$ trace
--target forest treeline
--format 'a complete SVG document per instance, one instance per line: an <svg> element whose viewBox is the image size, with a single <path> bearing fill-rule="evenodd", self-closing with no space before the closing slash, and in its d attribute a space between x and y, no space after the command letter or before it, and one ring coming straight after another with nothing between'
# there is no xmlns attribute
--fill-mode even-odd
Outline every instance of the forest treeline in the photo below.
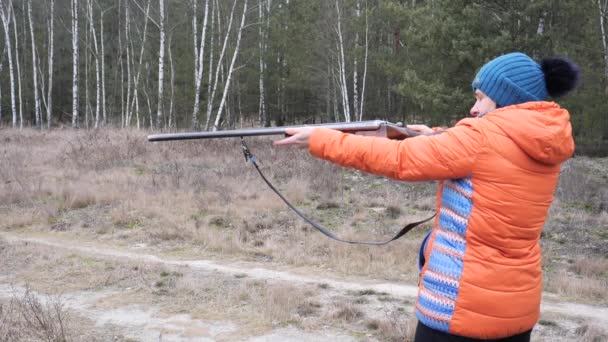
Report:
<svg viewBox="0 0 608 342"><path fill-rule="evenodd" d="M608 149L608 0L490 0L44 0L0 0L2 27L0 38L0 125L4 127L37 127L44 129L65 126L92 128L107 126L166 130L186 129L209 130L237 127L377 119L447 126L466 116L473 101L471 81L480 66L498 55L514 51L524 52L538 60L546 56L559 55L571 57L583 70L582 84L574 93L558 102L570 110L578 146L599 151Z"/></svg>

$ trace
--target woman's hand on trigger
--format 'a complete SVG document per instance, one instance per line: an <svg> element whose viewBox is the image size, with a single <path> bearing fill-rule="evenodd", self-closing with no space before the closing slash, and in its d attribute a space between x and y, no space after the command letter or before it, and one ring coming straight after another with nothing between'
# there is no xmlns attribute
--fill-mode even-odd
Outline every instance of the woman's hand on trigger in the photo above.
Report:
<svg viewBox="0 0 608 342"><path fill-rule="evenodd" d="M298 128L288 128L286 131L287 138L273 142L273 146L292 145L302 148L308 148L309 145L309 141L311 133L314 128L312 127L302 127Z"/></svg>

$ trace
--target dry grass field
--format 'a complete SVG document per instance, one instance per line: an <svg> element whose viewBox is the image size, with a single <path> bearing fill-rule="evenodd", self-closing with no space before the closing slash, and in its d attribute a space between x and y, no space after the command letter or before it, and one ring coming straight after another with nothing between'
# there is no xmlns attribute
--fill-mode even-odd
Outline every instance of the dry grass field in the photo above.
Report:
<svg viewBox="0 0 608 342"><path fill-rule="evenodd" d="M415 285L417 278L416 258L419 242L431 225L420 226L399 241L382 247L354 246L333 242L306 225L283 205L244 160L238 140L147 143L144 132L124 130L75 131L58 129L50 132L0 129L0 341L142 341L200 340L278 340L401 341L411 338L416 323L411 311L414 299L376 290L365 290L365 284L383 283ZM397 182L338 167L312 158L302 150L271 148L270 139L257 138L247 140L263 171L298 207L342 237L360 240L384 240L406 223L425 218L433 214L436 184ZM545 293L549 300L605 310L608 303L608 159L573 158L564 169L542 238ZM597 341L608 339L604 324L585 315L545 312L534 333L534 341L574 340ZM232 274L180 264L180 260L203 260L244 270ZM300 277L316 277L319 281L295 282L270 276L258 277L251 271L258 268L285 272ZM156 256L151 262L125 256L124 251ZM338 281L361 284L363 291L342 288Z"/></svg>

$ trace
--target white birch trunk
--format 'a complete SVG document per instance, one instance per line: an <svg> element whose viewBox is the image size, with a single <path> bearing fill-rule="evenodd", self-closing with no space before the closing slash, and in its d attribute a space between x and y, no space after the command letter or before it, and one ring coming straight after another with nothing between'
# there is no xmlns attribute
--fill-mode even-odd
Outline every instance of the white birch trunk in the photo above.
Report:
<svg viewBox="0 0 608 342"><path fill-rule="evenodd" d="M269 34L270 30L270 12L271 8L272 0L266 0L266 5L265 20L266 18L265 26L266 24L264 35L264 44L263 49L264 53L263 68L265 73L264 77L266 77L267 63L268 39ZM264 121L264 126L271 126L271 119L268 113L268 108L266 92L265 93L266 88L266 84L264 84L264 102L263 115L265 116Z"/></svg>
<svg viewBox="0 0 608 342"><path fill-rule="evenodd" d="M200 103L200 91L202 78L203 74L204 64L204 55L206 32L208 18L209 0L205 0L205 10L202 27L202 31L200 39L200 47L197 49L198 57L195 58L199 61L197 62L198 68L195 72L195 92L192 119L193 129L199 129L200 125L199 117Z"/></svg>
<svg viewBox="0 0 608 342"><path fill-rule="evenodd" d="M170 100L168 120L168 127L170 130L173 126L174 120L173 121L174 109L174 105L175 83L175 71L171 48L172 44L172 34L170 34L168 40L168 54L170 66Z"/></svg>
<svg viewBox="0 0 608 342"><path fill-rule="evenodd" d="M288 63L287 56L283 52L281 61L282 69L281 67L280 88L280 92L281 96L280 107L281 122L284 122L287 110L286 91L286 70L288 70ZM287 26L284 30L287 31Z"/></svg>
<svg viewBox="0 0 608 342"><path fill-rule="evenodd" d="M362 85L361 97L359 115L359 121L363 121L364 108L365 94L367 74L368 62L369 40L368 42L369 28L368 17L367 0L366 2L366 18L365 16L366 21L365 42L364 68L364 72L363 76Z"/></svg>
<svg viewBox="0 0 608 342"><path fill-rule="evenodd" d="M156 126L159 130L161 128L161 124L163 112L163 103L164 81L164 70L165 48L165 5L164 7L165 0L159 0L160 20L160 44L159 51L158 74L158 90L157 109Z"/></svg>
<svg viewBox="0 0 608 342"><path fill-rule="evenodd" d="M276 125L281 125L283 124L278 122L283 120L282 119L282 114L283 116L282 108L283 110L282 101L282 87L283 77L282 75L283 71L281 68L279 71L280 76L278 81L277 84L276 93L276 97L277 109L278 113L274 115L275 119ZM282 52L279 52L277 58L277 65L283 65L282 62L282 55L281 57Z"/></svg>
<svg viewBox="0 0 608 342"><path fill-rule="evenodd" d="M326 104L326 114L325 112L326 118L322 119L327 121L327 122L331 121L331 77L330 79L331 71L331 64L327 63L327 69L326 88L325 95L326 95L325 99L326 101L325 106Z"/></svg>
<svg viewBox="0 0 608 342"><path fill-rule="evenodd" d="M346 80L346 73L344 51L344 47L341 28L341 15L339 6L339 2L340 1L336 0L337 22L338 47L340 55L339 65L340 69L339 71L343 101L344 106L343 110L344 116L346 123L351 121L350 109L350 105L348 95L348 86Z"/></svg>
<svg viewBox="0 0 608 342"><path fill-rule="evenodd" d="M0 75L2 74L4 65L4 59L0 60ZM0 127L2 127L2 118L3 114L2 110L2 106L0 106ZM0 81L0 104L2 101L2 86ZM6 52L6 46L5 44L4 50L2 54L2 58Z"/></svg>
<svg viewBox="0 0 608 342"><path fill-rule="evenodd" d="M17 29L16 19L14 9L11 2L10 4L11 8L11 13L13 25L13 29L15 44L15 57L17 76L18 96L19 110L18 115L19 113L19 127L23 129L23 104L22 91L21 72L19 54L19 49Z"/></svg>
<svg viewBox="0 0 608 342"><path fill-rule="evenodd" d="M15 128L17 124L16 95L15 97L15 72L13 63L10 33L10 19L11 21L10 12L11 9L8 4L4 3L0 3L0 15L2 22L4 30L5 35L5 44L7 48L7 53L9 65L9 70L11 99L12 121L12 127Z"/></svg>
<svg viewBox="0 0 608 342"><path fill-rule="evenodd" d="M37 59L35 39L35 34L34 32L32 15L31 0L28 0L28 17L32 50L32 68L33 80L34 94L35 116L35 127L40 130L41 126L41 113L39 92L38 83L38 72L37 68L38 64Z"/></svg>
<svg viewBox="0 0 608 342"><path fill-rule="evenodd" d="M197 4L198 0L191 0L193 16L192 18L193 36L193 48L194 64L195 76L199 67L198 52L198 21ZM194 86L196 86L196 78L194 78Z"/></svg>
<svg viewBox="0 0 608 342"><path fill-rule="evenodd" d="M140 88L135 85L136 81L134 78L133 82L132 97L132 102L131 107L132 105L130 112L132 116L134 111L136 118L136 128L140 130L140 119L139 104L138 99L139 101L139 89ZM131 47L133 51L133 46L131 46Z"/></svg>
<svg viewBox="0 0 608 342"><path fill-rule="evenodd" d="M199 68L198 33L198 15L197 4L198 0L191 0L192 6L193 18L192 16L193 39L193 45L194 67L194 88L196 88L197 82L197 77ZM200 122L198 122L198 116L193 115L192 120L192 127L197 130L200 125Z"/></svg>
<svg viewBox="0 0 608 342"><path fill-rule="evenodd" d="M333 110L334 120L335 122L339 122L339 109L338 102L337 85L336 87L337 81L337 77L333 68L331 68L332 87L333 103Z"/></svg>
<svg viewBox="0 0 608 342"><path fill-rule="evenodd" d="M238 32L236 44L235 49L229 69L225 84L224 92L220 104L216 117L215 123L214 124L213 131L218 131L222 113L222 112L226 102L226 99L231 81L232 74L234 70L234 66L238 55L242 33L244 25L247 12L247 0L244 0L243 12L240 26ZM229 33L228 30L227 37Z"/></svg>
<svg viewBox="0 0 608 342"><path fill-rule="evenodd" d="M136 128L139 130L141 127L140 119L139 102L138 98L137 89L135 89L134 99L136 118Z"/></svg>
<svg viewBox="0 0 608 342"><path fill-rule="evenodd" d="M259 98L258 117L258 121L262 126L264 123L263 113L264 103L264 96L263 85L264 87L263 78L264 73L263 66L263 33L262 24L263 20L264 22L262 9L263 5L263 0L258 0L258 39L259 61Z"/></svg>
<svg viewBox="0 0 608 342"><path fill-rule="evenodd" d="M259 64L260 75L259 76L259 121L262 126L270 126L270 121L267 112L265 81L266 73L266 57L268 44L267 44L270 21L270 16L271 0L260 0L259 3L259 48L260 53Z"/></svg>
<svg viewBox="0 0 608 342"><path fill-rule="evenodd" d="M88 23L89 25L84 27L85 42L84 47L85 71L85 80L84 84L85 94L85 126L88 130L89 126L90 111L89 90L89 74L90 48L89 43L90 35L90 23L88 19L89 14L88 11L88 4L91 0L86 0L84 11L85 11L86 19L85 23Z"/></svg>
<svg viewBox="0 0 608 342"><path fill-rule="evenodd" d="M107 123L107 112L106 103L107 99L106 92L105 75L106 77L105 66L105 54L104 31L104 16L107 10L102 12L100 19L100 34L101 56L101 88L102 94L101 98L102 116L102 124L104 127ZM119 34L120 36L120 29ZM120 22L120 20L117 21Z"/></svg>
<svg viewBox="0 0 608 342"><path fill-rule="evenodd" d="M355 37L355 43L353 67L353 114L355 118L360 117L359 112L358 83L358 61L359 39L359 32L360 31L356 30ZM360 0L357 0L356 4L356 8L355 15L356 13L357 23L359 20L361 15L360 4Z"/></svg>
<svg viewBox="0 0 608 342"><path fill-rule="evenodd" d="M51 129L52 119L52 98L53 80L54 58L54 12L55 0L50 0L50 14L48 34L49 35L48 42L48 82L46 106L47 114L47 129Z"/></svg>
<svg viewBox="0 0 608 342"><path fill-rule="evenodd" d="M142 37L142 46L141 44L139 59L137 68L137 72L134 78L133 89L133 101L132 105L135 105L136 112L137 118L137 128L140 129L141 127L139 117L138 91L138 87L141 73L141 68L143 64L143 55L145 50L145 46L147 35L147 29L148 25L151 0L148 0L145 13L144 29Z"/></svg>
<svg viewBox="0 0 608 342"><path fill-rule="evenodd" d="M151 104L148 92L146 89L147 89L147 83L146 86L142 87L142 90L146 98L146 101L149 114L149 128L151 129L153 128L154 120L152 111Z"/></svg>
<svg viewBox="0 0 608 342"><path fill-rule="evenodd" d="M3 58L7 51L7 46L5 43L4 48L0 60L0 74L1 76L3 71L4 65L4 60ZM2 106L0 105L0 128L2 125L2 118L3 114L2 110ZM2 102L2 94L1 89L2 91L1 83L0 81L0 103Z"/></svg>
<svg viewBox="0 0 608 342"><path fill-rule="evenodd" d="M208 99L207 112L207 117L205 126L205 130L208 130L211 116L211 112L219 79L219 75L222 68L223 59L225 54L227 43L231 29L235 9L237 0L235 0L233 4L229 20L228 26L224 40L223 45L218 61L216 69L213 89L211 95ZM219 17L219 8L217 12ZM218 19L218 27L220 25Z"/></svg>
<svg viewBox="0 0 608 342"><path fill-rule="evenodd" d="M608 13L608 0L597 0L599 12L600 20L600 26L602 41L604 60L604 76L608 81L608 43L606 33L605 23L606 17ZM608 86L606 91L608 94Z"/></svg>
<svg viewBox="0 0 608 342"><path fill-rule="evenodd" d="M342 79L342 68L339 58L338 61L338 67L337 74L338 78L336 81L337 85L337 89L338 87L340 91L340 98L342 106L342 116L345 117L345 111L346 103L346 99L344 95L344 91ZM342 119L338 121L343 121L346 119Z"/></svg>
<svg viewBox="0 0 608 342"><path fill-rule="evenodd" d="M46 111L47 106L46 97L46 86L45 81L46 83L45 77L41 63L41 59L38 53L38 51L36 51L37 71L38 69L39 77L39 81L40 93L39 97L40 101L41 125L41 128L44 127L44 120L43 111ZM44 105L44 110L43 108Z"/></svg>
<svg viewBox="0 0 608 342"><path fill-rule="evenodd" d="M127 96L125 104L125 121L122 127L128 127L131 123L131 110L130 106L131 102L131 90L132 84L131 65L131 61L130 36L129 10L129 9L127 0L125 2L125 39L126 49L127 81Z"/></svg>
<svg viewBox="0 0 608 342"><path fill-rule="evenodd" d="M237 74L236 80L236 84L237 92L236 90L237 103L239 115L239 125L241 129L243 126L243 121L242 100L242 96L241 83ZM232 129L235 126L233 125Z"/></svg>
<svg viewBox="0 0 608 342"><path fill-rule="evenodd" d="M264 5L264 0L259 0L258 4L259 30L259 116L259 121L261 125L266 126L268 122L267 118L265 98L265 86L264 82L265 76L265 63L267 31L269 24L269 12L270 0L266 0L266 7L268 10L263 11ZM265 22L266 29L264 31L262 23Z"/></svg>
<svg viewBox="0 0 608 342"><path fill-rule="evenodd" d="M279 92L280 96L279 106L280 110L280 121L281 126L284 122L287 110L286 91L286 70L288 70L288 59L285 51L281 51L281 69L279 86L280 88ZM287 33L289 29L289 22L287 21L283 28L284 32ZM285 0L285 6L289 8L289 0Z"/></svg>
<svg viewBox="0 0 608 342"><path fill-rule="evenodd" d="M96 33L94 15L92 3L92 0L89 0L88 3L89 23L90 33L93 39L93 43L95 64L96 88L95 120L94 127L95 129L99 128L101 120L101 86L100 67L99 50L99 46Z"/></svg>
<svg viewBox="0 0 608 342"><path fill-rule="evenodd" d="M390 113L392 112L392 93L391 95L392 89L392 82L390 77L388 77L387 80L386 88L387 92L387 112Z"/></svg>
<svg viewBox="0 0 608 342"><path fill-rule="evenodd" d="M95 22L93 19L93 8L91 4L91 25L93 40L95 55L94 53L95 65L95 70L96 92L95 117L95 128L98 129L101 121L101 79L100 70L99 46L95 26Z"/></svg>
<svg viewBox="0 0 608 342"><path fill-rule="evenodd" d="M207 97L208 105L212 98L211 96L213 88L213 69L215 41L215 22L216 10L219 6L216 0L211 2L211 21L210 28L209 57L208 82L207 93ZM209 110L206 114L205 125L205 130L209 129L208 128L209 122Z"/></svg>
<svg viewBox="0 0 608 342"><path fill-rule="evenodd" d="M542 35L544 34L545 20L545 14L543 11L543 13L539 19L539 22L537 28L537 35Z"/></svg>
<svg viewBox="0 0 608 342"><path fill-rule="evenodd" d="M79 105L78 98L78 92L79 88L78 83L78 68L79 56L78 47L79 49L78 40L78 0L72 0L72 38L73 60L73 79L72 81L73 87L72 124L72 128L78 128L78 118L79 114L78 109Z"/></svg>
<svg viewBox="0 0 608 342"><path fill-rule="evenodd" d="M120 126L123 127L126 121L125 105L124 72L123 52L122 37L121 24L120 26L121 20L121 16L122 0L118 0L118 21L119 25L118 30L118 38L119 42L118 46L119 56L120 78L120 95L121 117Z"/></svg>

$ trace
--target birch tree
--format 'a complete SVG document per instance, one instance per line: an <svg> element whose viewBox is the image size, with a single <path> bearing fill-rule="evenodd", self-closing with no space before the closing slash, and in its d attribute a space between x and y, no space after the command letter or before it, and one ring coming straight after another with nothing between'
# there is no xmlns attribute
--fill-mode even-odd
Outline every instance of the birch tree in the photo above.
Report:
<svg viewBox="0 0 608 342"><path fill-rule="evenodd" d="M152 110L151 103L148 91L150 76L149 78L150 70L149 65L150 64L146 63L145 68L145 73L146 75L145 82L142 87L142 92L143 92L146 99L147 109L148 107L149 128L152 129L154 128L155 119L154 121Z"/></svg>
<svg viewBox="0 0 608 342"><path fill-rule="evenodd" d="M340 122L339 115L339 106L338 102L337 85L337 77L335 73L335 68L331 67L330 66L331 72L331 82L332 86L333 104L334 121L336 122Z"/></svg>
<svg viewBox="0 0 608 342"><path fill-rule="evenodd" d="M278 66L278 79L276 83L276 99L278 111L275 120L278 126L283 125L287 110L286 99L286 88L288 69L288 51L286 44L281 47L277 54L277 58L276 62ZM281 23L282 34L289 35L289 18L284 18ZM289 13L290 0L284 0L277 6L281 9L284 8L284 13Z"/></svg>
<svg viewBox="0 0 608 342"><path fill-rule="evenodd" d="M85 76L84 85L85 97L84 101L85 105L84 107L85 117L84 121L85 125L85 128L89 128L90 107L89 94L89 73L90 51L90 47L89 43L90 37L90 22L88 19L88 2L91 0L85 0L84 8L83 10L86 16L85 24L84 33L85 38L84 45L84 57L85 63L84 78Z"/></svg>
<svg viewBox="0 0 608 342"><path fill-rule="evenodd" d="M335 3L337 15L337 26L336 30L337 38L337 49L339 54L338 63L340 82L341 93L342 97L343 111L344 118L346 122L351 122L350 106L348 94L348 86L346 80L346 70L344 52L344 45L341 26L342 18L340 8L339 0L336 0Z"/></svg>
<svg viewBox="0 0 608 342"><path fill-rule="evenodd" d="M36 45L34 29L32 15L32 11L31 0L27 0L28 11L28 15L31 41L32 67L34 94L35 116L35 127L40 130L41 126L41 117L40 102L38 84L38 73L37 66L38 64L36 50Z"/></svg>
<svg viewBox="0 0 608 342"><path fill-rule="evenodd" d="M159 52L158 71L158 91L157 108L156 127L159 128L161 127L161 123L163 112L164 70L165 48L165 0L159 0L159 4L160 16L159 20L160 42Z"/></svg>
<svg viewBox="0 0 608 342"><path fill-rule="evenodd" d="M210 38L209 47L209 59L207 97L207 109L205 123L205 130L208 130L212 103L213 99L212 92L215 89L213 85L213 77L214 73L212 72L213 68L214 57L215 37L215 23L216 13L217 11L218 23L218 33L219 31L219 24L220 20L219 15L219 5L218 0L212 1L211 16L210 32L209 34Z"/></svg>
<svg viewBox="0 0 608 342"><path fill-rule="evenodd" d="M4 69L4 56L6 53L7 46L5 44L0 59L0 74L1 76ZM0 105L0 128L2 125L2 116L3 118L2 106ZM2 102L2 90L1 81L0 84L0 103Z"/></svg>
<svg viewBox="0 0 608 342"><path fill-rule="evenodd" d="M72 39L73 61L72 100L72 128L78 128L79 122L78 123L79 111L79 103L78 99L79 81L79 58L78 25L78 0L71 0L72 10Z"/></svg>
<svg viewBox="0 0 608 342"><path fill-rule="evenodd" d="M23 107L22 86L21 69L20 65L19 50L17 24L15 13L12 2L13 1L9 2L11 8L10 12L12 17L14 39L15 43L15 58L17 74L17 81L18 93L19 101L18 99L19 107L19 127L23 129Z"/></svg>
<svg viewBox="0 0 608 342"><path fill-rule="evenodd" d="M50 130L52 123L52 96L51 96L53 88L54 48L55 44L54 39L55 0L51 0L46 8L48 10L46 23L47 39L46 43L47 51L47 81L49 84L47 93L47 91L44 72L41 64L41 58L37 56L36 59L38 64L37 68L40 76L40 99L41 103L40 108L40 115L43 116L43 111L42 106L44 105L44 111L46 111L46 128Z"/></svg>
<svg viewBox="0 0 608 342"><path fill-rule="evenodd" d="M604 62L604 76L607 81L608 79L608 40L607 40L605 23L608 15L608 0L597 0L598 10L599 8L600 29L602 42ZM608 95L608 85L605 91Z"/></svg>
<svg viewBox="0 0 608 342"><path fill-rule="evenodd" d="M10 33L10 23L11 17L10 12L12 9L9 3L4 2L0 2L0 18L1 18L5 35L5 44L7 48L7 54L9 66L10 85L11 99L12 121L12 127L15 128L17 124L16 95L15 97L15 74L13 62L12 53Z"/></svg>
<svg viewBox="0 0 608 342"><path fill-rule="evenodd" d="M104 17L107 12L113 7L103 10L100 16L100 35L101 57L101 88L102 92L101 101L103 121L102 122L105 126L107 122L107 98L106 94L105 61L105 50L104 27ZM121 49L120 42L119 44L119 50ZM120 36L120 28L119 31L119 38ZM120 24L120 19L118 21ZM121 65L122 67L122 60Z"/></svg>
<svg viewBox="0 0 608 342"><path fill-rule="evenodd" d="M172 40L173 34L171 31L168 38L168 53L170 68L170 100L169 109L168 122L167 126L169 129L173 128L174 122L173 115L174 117L174 107L175 85L175 70L173 57L172 52Z"/></svg>
<svg viewBox="0 0 608 342"><path fill-rule="evenodd" d="M192 12L193 44L194 68L194 89L196 89L197 82L197 78L199 67L199 61L198 38L198 0L190 0L191 4ZM192 128L196 130L200 125L198 115L193 115L191 120L192 124ZM195 106L196 104L196 98L195 101Z"/></svg>
<svg viewBox="0 0 608 342"><path fill-rule="evenodd" d="M228 25L224 39L222 49L219 56L216 68L213 87L211 95L208 99L207 106L207 114L206 119L205 130L208 130L211 117L211 112L213 107L213 103L219 80L220 76L220 72L223 64L223 60L225 53L229 36L231 29L233 21L234 13L236 6L237 0L233 2ZM219 19L219 8L217 11ZM220 25L218 19L218 28Z"/></svg>
<svg viewBox="0 0 608 342"><path fill-rule="evenodd" d="M130 115L131 85L132 81L131 72L131 58L130 39L129 10L128 1L125 1L125 37L126 55L127 77L127 92L125 104L124 116L124 120L123 127L129 126L131 118Z"/></svg>
<svg viewBox="0 0 608 342"><path fill-rule="evenodd" d="M48 83L46 103L47 125L47 129L51 129L52 119L52 99L53 81L54 59L54 17L55 13L54 9L55 5L55 0L50 0L49 16L48 29Z"/></svg>
<svg viewBox="0 0 608 342"><path fill-rule="evenodd" d="M358 84L358 61L359 39L360 40L358 26L355 30L355 45L354 49L353 70L353 114L355 118L360 117L359 112ZM360 0L357 0L356 3L355 15L357 24L361 16Z"/></svg>
<svg viewBox="0 0 608 342"><path fill-rule="evenodd" d="M95 119L94 128L98 129L100 124L101 118L101 87L100 64L99 47L97 38L97 34L95 26L94 14L92 0L87 0L88 11L88 17L90 34L92 38L93 42L93 56L95 63L96 96L95 115Z"/></svg>
<svg viewBox="0 0 608 342"><path fill-rule="evenodd" d="M120 76L118 76L118 71L116 71L115 76L116 87L119 82L120 84L120 111L121 115L120 120L120 126L123 128L126 120L125 117L125 79L124 75L125 71L124 63L122 37L123 36L121 11L122 11L122 0L118 0L118 39L118 58L119 64ZM120 80L120 82L117 81Z"/></svg>
<svg viewBox="0 0 608 342"><path fill-rule="evenodd" d="M127 112L127 119L129 123L131 121L133 106L135 109L137 124L137 129L141 128L141 125L139 115L138 86L139 84L141 73L141 68L143 64L143 56L144 54L147 35L147 30L149 19L150 8L151 0L148 0L146 5L145 14L143 34L141 36L141 44L138 64L137 68L137 72L134 77L133 82L133 97L131 105ZM128 38L127 40L127 44L132 43ZM131 51L133 48L131 45Z"/></svg>
<svg viewBox="0 0 608 342"><path fill-rule="evenodd" d="M360 103L359 116L358 120L361 121L363 120L364 108L365 94L367 78L368 64L369 38L368 40L369 32L369 28L368 13L367 2L366 0L365 23L365 41L364 64L364 71L362 83L361 98Z"/></svg>
<svg viewBox="0 0 608 342"><path fill-rule="evenodd" d="M220 122L223 109L226 103L226 99L231 81L232 74L234 70L234 66L239 52L240 42L241 42L242 32L244 25L247 12L247 0L244 0L244 3L240 27L239 27L238 31L236 45L226 80L225 85L224 91L216 117L213 130L216 131L219 129ZM227 32L228 37L229 32Z"/></svg>
<svg viewBox="0 0 608 342"><path fill-rule="evenodd" d="M202 32L200 38L200 43L194 41L195 61L195 87L194 102L192 118L192 125L195 130L200 128L199 114L200 102L200 91L203 74L204 64L204 54L207 23L208 18L209 0L205 0L205 4L204 15L202 27ZM193 29L195 33L195 38L198 31L197 23L196 18L193 18ZM197 0L193 0L194 4L195 4ZM195 12L194 17L198 14ZM193 5L195 9L197 7Z"/></svg>
<svg viewBox="0 0 608 342"><path fill-rule="evenodd" d="M194 66L195 74L198 69L198 47L197 49L198 43L198 0L190 0L192 12L193 42L193 46ZM196 86L196 78L194 81Z"/></svg>
<svg viewBox="0 0 608 342"><path fill-rule="evenodd" d="M0 107L0 127L2 127L2 120L3 114L1 106ZM1 61L0 64L0 72L4 71L3 70L4 65L3 62L5 61ZM2 99L2 87L0 83L0 102Z"/></svg>
<svg viewBox="0 0 608 342"><path fill-rule="evenodd" d="M260 124L266 127L270 125L270 121L267 114L265 93L266 55L268 45L267 43L270 20L270 16L271 0L259 0L258 5L258 13L259 25L258 29L259 39L259 89L259 119Z"/></svg>
<svg viewBox="0 0 608 342"><path fill-rule="evenodd" d="M227 129L240 121L261 125L298 123L307 120L360 120L372 113L390 120L422 121L432 125L446 124L465 109L466 78L489 57L500 54L506 41L539 58L556 49L566 54L587 71L585 85L567 99L570 106L588 108L574 123L576 135L583 136L589 144L599 142L608 134L604 113L608 79L607 0L561 1L558 10L548 1L501 4L497 2L401 1L334 0L330 1L249 0L241 40L236 46L244 0L0 0L0 51L2 98L1 123L6 126L52 127L59 121L84 129L87 117L91 128L112 124L136 127L136 114L140 127L183 129L195 124L203 129ZM499 40L487 40L488 31L502 33ZM479 41L487 42L481 47L474 44ZM436 113L453 113L444 117ZM440 55L445 58L428 59Z"/></svg>

